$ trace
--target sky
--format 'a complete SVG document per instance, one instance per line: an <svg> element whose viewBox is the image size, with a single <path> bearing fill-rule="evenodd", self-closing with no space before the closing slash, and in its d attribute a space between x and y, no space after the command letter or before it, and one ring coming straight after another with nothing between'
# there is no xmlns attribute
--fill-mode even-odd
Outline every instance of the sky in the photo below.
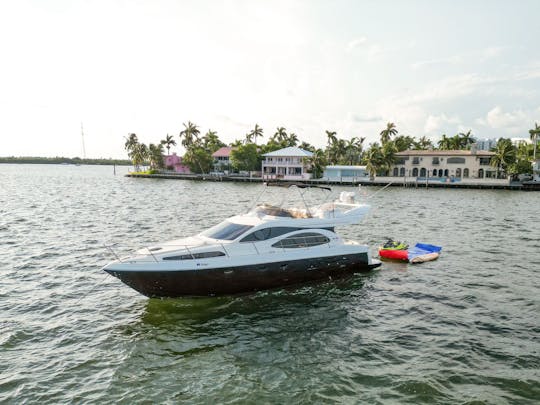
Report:
<svg viewBox="0 0 540 405"><path fill-rule="evenodd" d="M126 135L135 132L143 143L157 143L170 133L176 137L189 120L197 124L203 134L211 128L227 143L243 138L257 123L264 131L264 143L281 125L301 139L322 148L326 142L326 130L336 131L340 138L366 137L365 145L378 140L387 122L394 122L401 135L427 136L436 141L444 134L450 136L469 129L476 138L528 137L528 130L540 121L540 0L471 0L465 1L369 0L213 0L110 0L106 1L56 0L0 0L0 156L82 156L81 126L83 122L87 158L126 158L124 144Z"/></svg>

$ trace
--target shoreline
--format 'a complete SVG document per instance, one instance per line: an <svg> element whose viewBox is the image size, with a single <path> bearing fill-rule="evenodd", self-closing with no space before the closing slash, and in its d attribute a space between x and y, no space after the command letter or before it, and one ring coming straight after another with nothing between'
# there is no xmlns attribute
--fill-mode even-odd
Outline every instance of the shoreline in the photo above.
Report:
<svg viewBox="0 0 540 405"><path fill-rule="evenodd" d="M460 189L492 189L526 191L540 191L540 182L508 182L509 181L501 182L472 181L462 182L445 182L430 180L420 180L408 178L382 177L378 177L373 180L365 179L338 180L324 179L290 180L277 179L271 181L279 183L300 183L316 185L369 186L386 186L412 188L437 188ZM125 177L140 178L165 179L203 181L224 182L239 182L260 183L267 180L260 177L236 176L221 176L194 174L155 174L127 173Z"/></svg>

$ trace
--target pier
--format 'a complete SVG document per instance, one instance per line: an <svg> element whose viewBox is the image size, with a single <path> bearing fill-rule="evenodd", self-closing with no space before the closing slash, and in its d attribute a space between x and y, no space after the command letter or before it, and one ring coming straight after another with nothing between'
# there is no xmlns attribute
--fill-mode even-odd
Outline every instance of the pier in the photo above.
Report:
<svg viewBox="0 0 540 405"><path fill-rule="evenodd" d="M331 179L327 178L315 179L307 179L301 180L302 183L320 185L349 186L385 186L413 188L436 188L459 189L495 189L518 190L540 190L540 183L537 188L517 182L512 182L507 179L462 179L459 181L443 181L440 179L429 178L397 177L386 177L378 176L374 179L364 178L343 178ZM186 174L164 173L156 174L134 173L127 173L126 177L141 178L166 179L204 181L225 182L242 182L259 183L268 181L288 183L289 182L298 182L298 180L268 179L258 176L224 175L198 174Z"/></svg>

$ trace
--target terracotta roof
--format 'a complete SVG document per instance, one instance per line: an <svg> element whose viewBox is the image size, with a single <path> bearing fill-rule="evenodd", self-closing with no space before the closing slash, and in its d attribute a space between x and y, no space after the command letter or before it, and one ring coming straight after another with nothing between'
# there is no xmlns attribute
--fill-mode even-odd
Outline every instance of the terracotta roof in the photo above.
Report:
<svg viewBox="0 0 540 405"><path fill-rule="evenodd" d="M231 147L222 147L212 154L212 157L229 157L231 153L231 151L235 148Z"/></svg>
<svg viewBox="0 0 540 405"><path fill-rule="evenodd" d="M477 152L473 154L470 150L405 150L407 151L397 152L394 156L492 156L496 153L482 150L475 151Z"/></svg>

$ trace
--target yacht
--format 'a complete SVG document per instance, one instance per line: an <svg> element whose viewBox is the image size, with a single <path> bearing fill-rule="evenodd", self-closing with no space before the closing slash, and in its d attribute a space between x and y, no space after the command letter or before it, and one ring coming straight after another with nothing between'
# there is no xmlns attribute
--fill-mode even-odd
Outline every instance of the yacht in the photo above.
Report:
<svg viewBox="0 0 540 405"><path fill-rule="evenodd" d="M349 274L367 271L380 266L380 262L370 256L368 247L355 241L343 239L335 233L335 226L359 223L369 210L369 205L354 202L354 193L343 191L335 201L302 208L285 208L276 205L256 204L246 213L228 218L217 225L194 236L171 241L139 250L132 256L120 258L106 265L103 269L137 291L149 297L214 296L240 294L304 283L342 277ZM295 185L299 189L315 186Z"/></svg>

